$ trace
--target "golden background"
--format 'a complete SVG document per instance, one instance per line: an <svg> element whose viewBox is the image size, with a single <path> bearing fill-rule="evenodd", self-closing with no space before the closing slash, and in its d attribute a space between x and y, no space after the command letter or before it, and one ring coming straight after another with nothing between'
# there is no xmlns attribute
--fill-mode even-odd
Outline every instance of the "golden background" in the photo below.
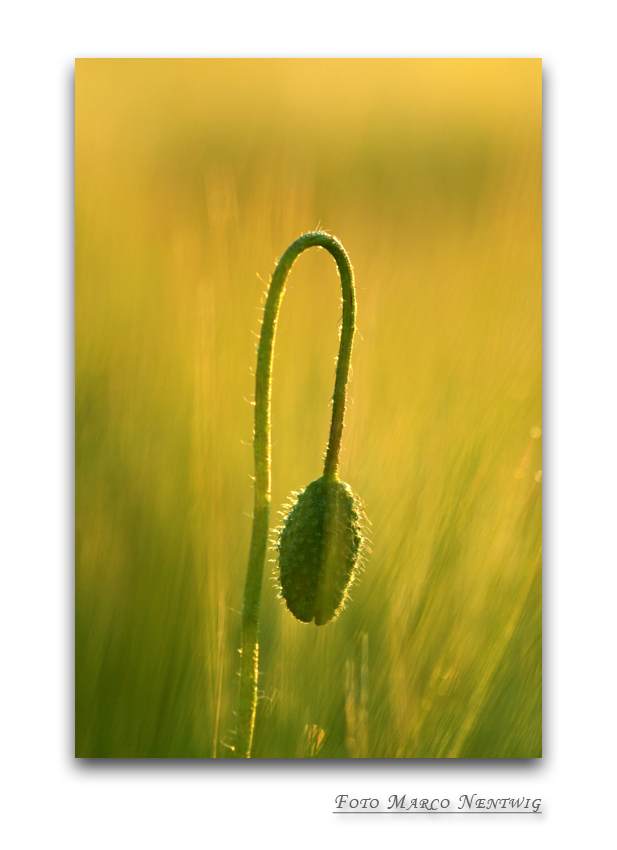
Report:
<svg viewBox="0 0 617 850"><path fill-rule="evenodd" d="M222 757L235 727L240 616L252 512L252 375L263 294L277 258L301 232L324 228L341 239L355 268L359 316L340 476L365 500L372 550L350 605L334 623L321 629L296 622L276 596L268 563L262 602L260 689L253 757L537 757L541 755L541 60L86 60L76 62L76 755L84 757ZM325 251L304 253L290 275L276 342L273 396L273 517L288 495L319 476L327 438L340 314L340 288L334 261Z"/></svg>

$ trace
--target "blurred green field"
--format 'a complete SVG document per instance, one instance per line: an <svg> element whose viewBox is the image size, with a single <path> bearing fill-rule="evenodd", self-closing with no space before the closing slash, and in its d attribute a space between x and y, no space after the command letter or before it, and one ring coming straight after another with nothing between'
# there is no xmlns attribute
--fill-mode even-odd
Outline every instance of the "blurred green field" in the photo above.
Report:
<svg viewBox="0 0 617 850"><path fill-rule="evenodd" d="M341 239L354 265L358 292L358 322L340 476L363 498L370 521L371 553L347 611L323 629L298 623L276 597L269 563L262 603L259 703L253 757L383 758L540 757L541 744L541 60L77 60L76 71L76 755L80 757L224 757L235 726L240 618L252 512L252 374L264 292L276 260L299 234L322 227ZM326 252L314 249L301 257L291 273L276 344L273 396L273 519L288 495L320 475L328 431L340 315L340 289L334 262Z"/></svg>

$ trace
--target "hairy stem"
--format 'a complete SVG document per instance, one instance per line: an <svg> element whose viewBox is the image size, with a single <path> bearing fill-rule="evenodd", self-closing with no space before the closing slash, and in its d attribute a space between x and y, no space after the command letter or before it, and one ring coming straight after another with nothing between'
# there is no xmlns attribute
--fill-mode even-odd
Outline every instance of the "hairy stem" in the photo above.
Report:
<svg viewBox="0 0 617 850"><path fill-rule="evenodd" d="M289 271L299 255L310 247L324 247L336 261L342 285L343 318L336 372L330 433L324 466L324 477L337 478L346 403L346 393L355 325L356 305L353 272L349 259L342 245L335 237L323 232L311 232L300 237L289 246L279 261L273 274L265 305L257 356L254 441L255 481L253 526L242 615L240 690L237 728L233 756L239 758L250 758L257 702L258 670L258 630L262 580L267 546L271 497L271 389L274 342L279 311Z"/></svg>

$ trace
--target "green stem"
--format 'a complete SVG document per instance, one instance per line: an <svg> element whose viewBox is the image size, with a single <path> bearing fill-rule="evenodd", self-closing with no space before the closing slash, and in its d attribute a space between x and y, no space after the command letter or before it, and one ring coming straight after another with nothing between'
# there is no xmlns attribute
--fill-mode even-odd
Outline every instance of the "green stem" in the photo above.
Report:
<svg viewBox="0 0 617 850"><path fill-rule="evenodd" d="M271 496L271 388L274 342L279 311L288 275L294 262L301 253L311 247L317 246L326 248L336 261L342 285L343 318L336 372L330 433L324 468L324 477L337 478L346 403L346 393L355 325L356 305L353 272L349 259L342 245L335 237L323 232L312 232L301 236L289 246L279 261L273 274L266 301L257 356L254 440L255 482L253 527L242 614L240 689L237 729L233 757L250 758L257 702L258 670L258 630L262 580L268 539Z"/></svg>

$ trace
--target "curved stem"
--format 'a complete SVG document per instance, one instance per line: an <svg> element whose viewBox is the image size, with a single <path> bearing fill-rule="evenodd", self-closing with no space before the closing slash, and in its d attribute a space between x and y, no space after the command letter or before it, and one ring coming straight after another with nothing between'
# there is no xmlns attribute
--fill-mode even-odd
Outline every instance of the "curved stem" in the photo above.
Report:
<svg viewBox="0 0 617 850"><path fill-rule="evenodd" d="M273 274L266 301L257 356L254 441L255 481L253 528L245 588L242 617L240 688L238 720L233 757L250 758L257 701L258 667L258 629L262 579L268 538L271 495L271 385L274 342L279 311L289 271L299 255L308 248L316 246L326 248L336 261L342 285L343 319L336 373L330 433L324 468L324 477L337 478L346 401L346 392L355 326L356 305L353 272L349 259L341 243L334 237L322 232L312 232L301 236L289 246L279 261Z"/></svg>

